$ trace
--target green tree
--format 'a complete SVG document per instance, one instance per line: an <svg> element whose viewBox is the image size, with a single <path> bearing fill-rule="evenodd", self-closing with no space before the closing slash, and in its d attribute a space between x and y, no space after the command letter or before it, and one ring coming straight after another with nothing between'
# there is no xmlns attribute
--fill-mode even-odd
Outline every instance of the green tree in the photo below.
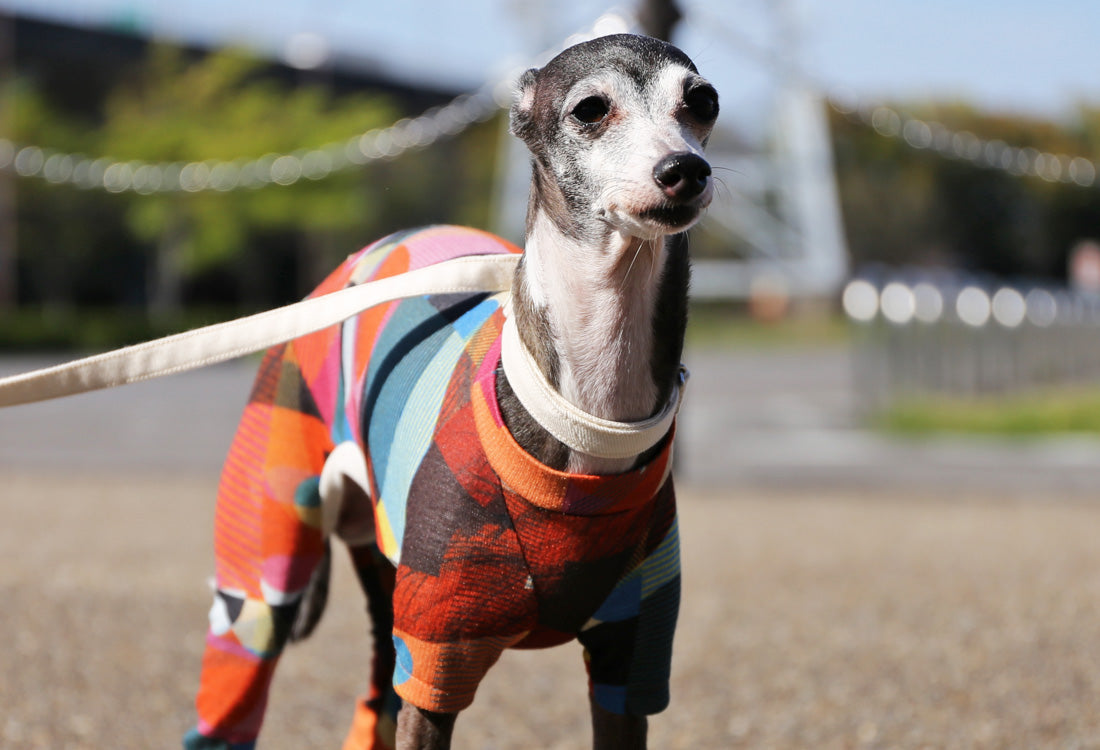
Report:
<svg viewBox="0 0 1100 750"><path fill-rule="evenodd" d="M237 160L306 151L346 140L350 135L393 122L396 111L380 97L332 97L318 87L286 88L263 76L261 62L238 51L216 52L192 62L176 47L153 46L147 65L136 77L120 86L105 105L105 120L98 135L99 151L121 161L196 163ZM302 233L303 256L315 255L336 236L350 233L371 223L371 183L356 169L317 180L304 179L288 185L128 196L125 217L131 232L155 249L155 262L150 265L148 298L153 312L173 312L180 304L183 278L225 261L246 246L249 236L274 231Z"/></svg>
<svg viewBox="0 0 1100 750"><path fill-rule="evenodd" d="M9 221L18 226L18 243L21 266L25 266L46 307L56 310L69 307L72 299L72 287L80 273L81 264L88 260L94 241L89 241L104 228L94 223L94 217L103 215L103 196L92 196L69 190L61 192L37 179L21 179L12 168L0 178L11 181L12 195L19 195ZM11 140L18 146L48 144L58 150L68 152L94 152L97 146L95 129L60 114L30 78L18 76L8 80L0 92L0 113L3 126L0 135ZM17 268L13 264L12 272L15 277ZM9 229L15 237L15 225ZM93 217L93 222L82 221Z"/></svg>
<svg viewBox="0 0 1100 750"><path fill-rule="evenodd" d="M1067 252L1080 238L1100 236L1100 203L1096 202L1097 188L1028 176L912 148L901 138L884 137L863 124L835 114L832 121L839 184L851 252L856 265L882 263L893 265L944 265L1007 276L1063 277ZM939 122L955 133L974 133L987 143L997 141L1019 148L1097 159L1100 154L1100 115L1083 106L1072 123L1058 123L1020 116L984 113L957 102L901 108L922 120Z"/></svg>

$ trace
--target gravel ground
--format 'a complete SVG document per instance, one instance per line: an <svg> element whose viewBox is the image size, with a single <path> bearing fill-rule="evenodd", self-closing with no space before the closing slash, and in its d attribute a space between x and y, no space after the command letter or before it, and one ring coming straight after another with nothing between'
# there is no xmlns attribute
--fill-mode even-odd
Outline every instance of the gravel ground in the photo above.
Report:
<svg viewBox="0 0 1100 750"><path fill-rule="evenodd" d="M672 707L650 721L652 748L1100 748L1100 504L1055 497L1000 498L972 496L738 491L720 494L681 490L685 593L676 649ZM188 724L205 622L214 478L117 478L5 473L2 482L0 649L0 748L173 748ZM261 744L267 750L339 747L366 666L367 642L360 598L347 565L336 566L336 598L316 635L283 658ZM585 748L587 738L585 687L579 649L567 645L552 651L507 653L458 723L458 749Z"/></svg>

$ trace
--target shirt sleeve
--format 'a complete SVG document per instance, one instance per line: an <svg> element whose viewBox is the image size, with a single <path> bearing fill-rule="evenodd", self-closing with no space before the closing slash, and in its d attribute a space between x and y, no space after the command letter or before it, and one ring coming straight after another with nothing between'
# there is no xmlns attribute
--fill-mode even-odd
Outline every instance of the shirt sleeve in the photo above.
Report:
<svg viewBox="0 0 1100 750"><path fill-rule="evenodd" d="M593 698L604 709L617 714L650 715L664 710L668 706L672 645L680 599L680 576L678 524L674 521L663 541L636 569L622 579L578 636L585 649L585 658Z"/></svg>

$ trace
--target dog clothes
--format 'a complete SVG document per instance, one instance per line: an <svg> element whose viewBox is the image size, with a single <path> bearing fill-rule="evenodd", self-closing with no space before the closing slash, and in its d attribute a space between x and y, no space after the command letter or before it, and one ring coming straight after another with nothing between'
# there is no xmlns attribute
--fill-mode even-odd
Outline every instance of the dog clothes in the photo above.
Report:
<svg viewBox="0 0 1100 750"><path fill-rule="evenodd" d="M463 294L412 298L374 308L342 324L273 349L265 358L221 478L216 521L217 587L198 700L199 724L184 743L188 748L249 748L258 733L271 675L302 593L323 551L319 487L323 463L336 447L351 440L364 448L378 550L397 567L381 590L392 588L392 653L375 655L375 668L393 663L392 685L398 697L429 711L452 712L468 707L483 676L505 648L550 646L577 638L583 643L594 699L615 713L652 714L667 706L671 645L679 598L679 556L669 434L654 461L622 475L585 476L556 471L537 462L516 443L504 424L495 399L505 295ZM391 236L352 256L314 292L321 294L460 256L520 251L491 234L454 227L435 227ZM385 695L378 676L356 719L359 746L377 746L399 702ZM353 550L361 578L373 563Z"/></svg>

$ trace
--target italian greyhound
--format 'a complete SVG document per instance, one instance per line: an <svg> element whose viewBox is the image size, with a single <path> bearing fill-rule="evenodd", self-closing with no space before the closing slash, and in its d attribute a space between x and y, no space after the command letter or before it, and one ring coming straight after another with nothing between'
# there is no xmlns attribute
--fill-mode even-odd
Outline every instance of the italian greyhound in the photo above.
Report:
<svg viewBox="0 0 1100 750"><path fill-rule="evenodd" d="M642 448L604 451L570 440L535 417L511 362L518 356L570 408L612 425L645 422L677 398L687 312L688 260L682 235L709 205L714 187L703 151L719 110L716 91L678 48L644 36L614 35L576 45L520 78L510 128L532 151L533 174L524 248L510 294L439 294L378 306L337 326L272 349L265 357L221 477L216 516L217 585L197 702L199 724L184 739L185 748L254 748L276 662L285 642L306 636L316 623L327 594L330 533L345 542L368 601L374 644L371 684L357 708L345 748L448 749L457 713L471 703L478 683L505 648L545 647L576 639L584 646L595 748L645 748L648 715L666 708L673 632L679 600L679 556L671 462L671 428ZM316 290L320 294L464 255L521 252L501 239L475 230L439 226L399 233L355 253Z"/></svg>

